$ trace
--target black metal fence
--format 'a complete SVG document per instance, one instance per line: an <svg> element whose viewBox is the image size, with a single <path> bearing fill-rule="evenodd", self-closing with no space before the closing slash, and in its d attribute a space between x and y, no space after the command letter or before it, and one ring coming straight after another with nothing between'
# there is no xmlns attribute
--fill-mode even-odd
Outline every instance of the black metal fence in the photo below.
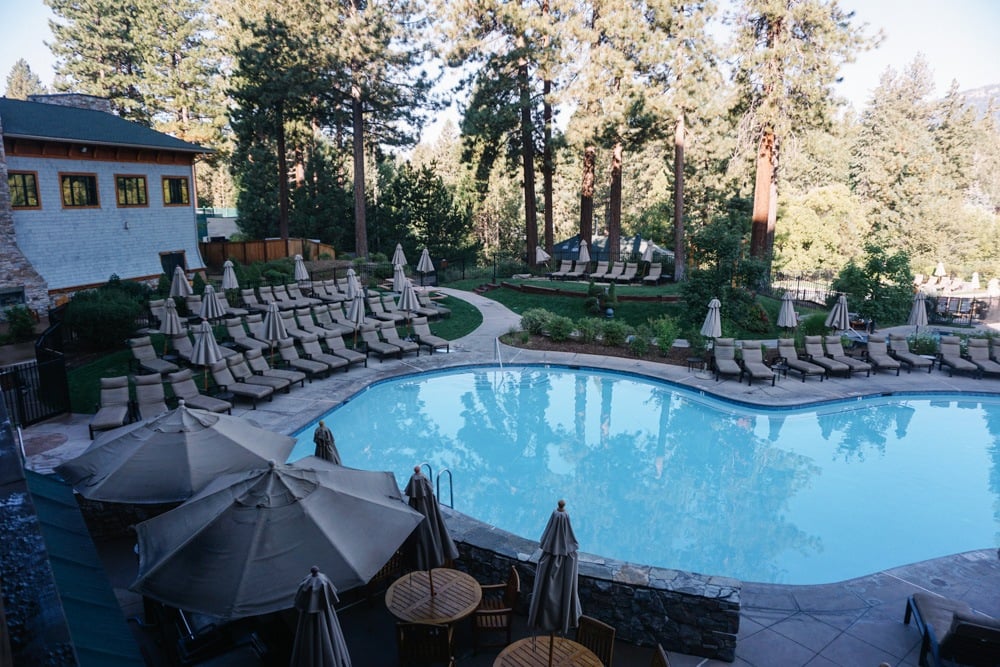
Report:
<svg viewBox="0 0 1000 667"><path fill-rule="evenodd" d="M70 411L70 400L63 343L62 314L60 310L50 311L50 327L40 335L35 344L35 360L0 368L0 389L7 412L13 424L24 427Z"/></svg>

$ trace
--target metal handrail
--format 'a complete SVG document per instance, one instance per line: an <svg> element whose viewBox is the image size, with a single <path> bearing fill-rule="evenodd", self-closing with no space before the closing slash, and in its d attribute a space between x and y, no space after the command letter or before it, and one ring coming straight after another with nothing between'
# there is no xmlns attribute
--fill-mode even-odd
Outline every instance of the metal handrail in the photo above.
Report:
<svg viewBox="0 0 1000 667"><path fill-rule="evenodd" d="M454 510L453 486L453 475L449 468L445 468L439 474L436 480L436 492L439 502L441 501L441 479L447 472L448 478L449 501L448 506Z"/></svg>

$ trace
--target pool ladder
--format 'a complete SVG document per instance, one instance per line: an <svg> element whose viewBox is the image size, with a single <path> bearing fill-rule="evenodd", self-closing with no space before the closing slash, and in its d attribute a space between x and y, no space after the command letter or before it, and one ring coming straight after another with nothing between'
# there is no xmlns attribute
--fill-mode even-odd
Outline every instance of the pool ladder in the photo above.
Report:
<svg viewBox="0 0 1000 667"><path fill-rule="evenodd" d="M429 462L424 462L420 464L421 471L426 467L428 479L435 485L435 492L440 503L443 502L441 494L441 482L443 477L447 474L447 480L449 496L447 504L450 508L454 509L453 486L453 476L451 471L447 468L443 469L438 475L435 482L432 467Z"/></svg>

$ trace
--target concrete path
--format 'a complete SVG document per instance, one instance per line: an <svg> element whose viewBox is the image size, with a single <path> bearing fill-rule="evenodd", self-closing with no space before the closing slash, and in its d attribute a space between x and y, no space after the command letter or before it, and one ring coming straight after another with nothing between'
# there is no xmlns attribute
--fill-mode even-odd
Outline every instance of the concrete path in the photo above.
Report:
<svg viewBox="0 0 1000 667"><path fill-rule="evenodd" d="M975 609L1000 618L1000 561L992 548L897 568L838 584L818 586L788 586L745 583L736 665L793 667L799 665L916 665L919 636L915 628L901 624L906 597L916 591L928 591L968 601ZM505 307L481 295L442 288L442 292L472 303L484 313L483 326L451 344L451 352L381 362L373 358L367 368L354 368L259 404L257 411L241 404L233 411L275 431L292 433L373 382L401 375L472 364L501 363L550 363L619 370L664 379L693 389L748 403L773 406L904 391L1000 392L1000 380L977 380L936 371L827 380L783 378L774 385L745 385L729 379L716 382L708 373L679 366L624 358L526 350L496 344L498 336L519 327L520 318ZM69 415L27 428L24 438L28 467L46 474L62 461L74 457L90 444L86 429L90 415ZM347 635L360 643L352 653L356 667L395 664L395 646L372 627L382 624L366 615L379 613L349 610L344 616L345 625L357 623ZM647 665L648 649L623 649L618 665ZM679 667L728 664L684 655L670 653L671 664ZM902 521L920 521L919 504L925 500L915 488L913 515L898 518ZM463 659L462 665L486 665L492 662L492 654ZM113 583L126 609L135 604L133 594ZM127 574L110 572L113 582L127 581ZM124 558L121 567L134 569L134 559ZM877 502L877 490L873 489L873 502Z"/></svg>

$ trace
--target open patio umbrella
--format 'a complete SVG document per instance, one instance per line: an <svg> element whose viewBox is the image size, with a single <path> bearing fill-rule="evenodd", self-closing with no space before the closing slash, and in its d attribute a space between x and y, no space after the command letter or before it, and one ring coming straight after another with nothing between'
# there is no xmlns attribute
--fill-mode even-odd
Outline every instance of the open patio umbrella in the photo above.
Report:
<svg viewBox="0 0 1000 667"><path fill-rule="evenodd" d="M406 277L404 267L401 263L394 267L393 279L392 280L393 287L392 291L399 293L403 291L404 286L409 282Z"/></svg>
<svg viewBox="0 0 1000 667"><path fill-rule="evenodd" d="M193 291L187 279L183 269L178 264L175 268L172 279L169 294L170 297L175 297L184 298L193 294Z"/></svg>
<svg viewBox="0 0 1000 667"><path fill-rule="evenodd" d="M303 258L301 254L296 254L294 257L294 279L298 282L307 282L311 279L305 266Z"/></svg>
<svg viewBox="0 0 1000 667"><path fill-rule="evenodd" d="M541 246L536 246L535 257L535 264L541 264L549 261L551 258L550 254L545 251Z"/></svg>
<svg viewBox="0 0 1000 667"><path fill-rule="evenodd" d="M442 566L458 557L458 550L448 531L440 510L439 503L432 490L430 481L421 471L420 466L415 466L413 474L408 482L404 492L408 499L408 505L424 516L424 521L417 526L407 542L407 549L411 555L413 564L418 570L428 570L431 595L435 595L432 570Z"/></svg>
<svg viewBox="0 0 1000 667"><path fill-rule="evenodd" d="M222 359L222 354L211 327L207 320L203 320L195 331L194 342L190 362L192 364L206 367L204 374L204 385L207 390L208 376L208 367Z"/></svg>
<svg viewBox="0 0 1000 667"><path fill-rule="evenodd" d="M551 515L540 541L541 554L538 561L526 625L533 631L549 632L553 638L556 632L564 634L577 625L582 612L578 590L578 545L568 515L565 510L565 501L559 499L557 508ZM549 642L549 665L552 665L552 650L554 641Z"/></svg>
<svg viewBox="0 0 1000 667"><path fill-rule="evenodd" d="M424 248L422 252L416 268L421 275L421 285L423 285L424 279L424 274L436 271L430 257L428 249Z"/></svg>
<svg viewBox="0 0 1000 667"><path fill-rule="evenodd" d="M914 295L913 304L906 324L915 326L915 332L919 331L919 326L927 326L928 322L926 304L926 295L919 291Z"/></svg>
<svg viewBox="0 0 1000 667"><path fill-rule="evenodd" d="M289 338L277 303L273 301L269 303L262 322L263 328L264 341L269 344L271 361L273 364L273 351L274 345L284 339Z"/></svg>
<svg viewBox="0 0 1000 667"><path fill-rule="evenodd" d="M230 260L226 260L223 265L224 269L221 286L223 290L234 290L239 289L239 285L235 271L233 262Z"/></svg>
<svg viewBox="0 0 1000 667"><path fill-rule="evenodd" d="M794 329L797 325L797 318L794 309L794 301L791 293L786 291L782 297L782 301L776 324L780 328Z"/></svg>
<svg viewBox="0 0 1000 667"><path fill-rule="evenodd" d="M578 257L578 262L586 264L591 261L588 245L586 240L581 240L580 245Z"/></svg>
<svg viewBox="0 0 1000 667"><path fill-rule="evenodd" d="M221 319L227 315L220 304L214 288L211 284L207 284L203 293L199 315L204 320L214 320Z"/></svg>
<svg viewBox="0 0 1000 667"><path fill-rule="evenodd" d="M271 460L286 460L296 442L292 437L262 429L247 419L185 407L182 400L180 407L149 419L101 434L81 455L58 466L56 471L85 498L101 501L138 504L179 502L188 498L218 476L263 467Z"/></svg>
<svg viewBox="0 0 1000 667"><path fill-rule="evenodd" d="M339 600L334 586L326 576L320 572L318 567L312 566L310 574L301 582L295 595L294 604L299 613L289 667L351 667L352 663L341 627L335 611L335 605Z"/></svg>
<svg viewBox="0 0 1000 667"><path fill-rule="evenodd" d="M838 298L825 321L825 326L829 327L837 331L845 331L851 328L846 294L840 294Z"/></svg>
<svg viewBox="0 0 1000 667"><path fill-rule="evenodd" d="M397 243L395 249L391 262L395 266L405 266L407 263L401 243Z"/></svg>
<svg viewBox="0 0 1000 667"><path fill-rule="evenodd" d="M139 557L138 576L129 589L168 605L226 620L259 615L290 608L303 571L309 571L311 563L321 563L335 588L345 590L367 583L390 558L423 517L403 502L392 472L374 472L327 465L309 468L272 462L264 468L217 477L179 507L136 526Z"/></svg>
<svg viewBox="0 0 1000 667"><path fill-rule="evenodd" d="M701 335L713 339L717 338L721 336L721 303L717 298L713 298L709 303L706 318L700 331Z"/></svg>
<svg viewBox="0 0 1000 667"><path fill-rule="evenodd" d="M939 261L934 271L933 275L939 277L943 277L947 275L943 262Z"/></svg>
<svg viewBox="0 0 1000 667"><path fill-rule="evenodd" d="M160 324L159 332L165 335L164 348L164 354L166 353L169 345L170 337L179 334L184 333L184 327L177 312L175 303L173 298L169 297L165 300L164 315L163 320Z"/></svg>

